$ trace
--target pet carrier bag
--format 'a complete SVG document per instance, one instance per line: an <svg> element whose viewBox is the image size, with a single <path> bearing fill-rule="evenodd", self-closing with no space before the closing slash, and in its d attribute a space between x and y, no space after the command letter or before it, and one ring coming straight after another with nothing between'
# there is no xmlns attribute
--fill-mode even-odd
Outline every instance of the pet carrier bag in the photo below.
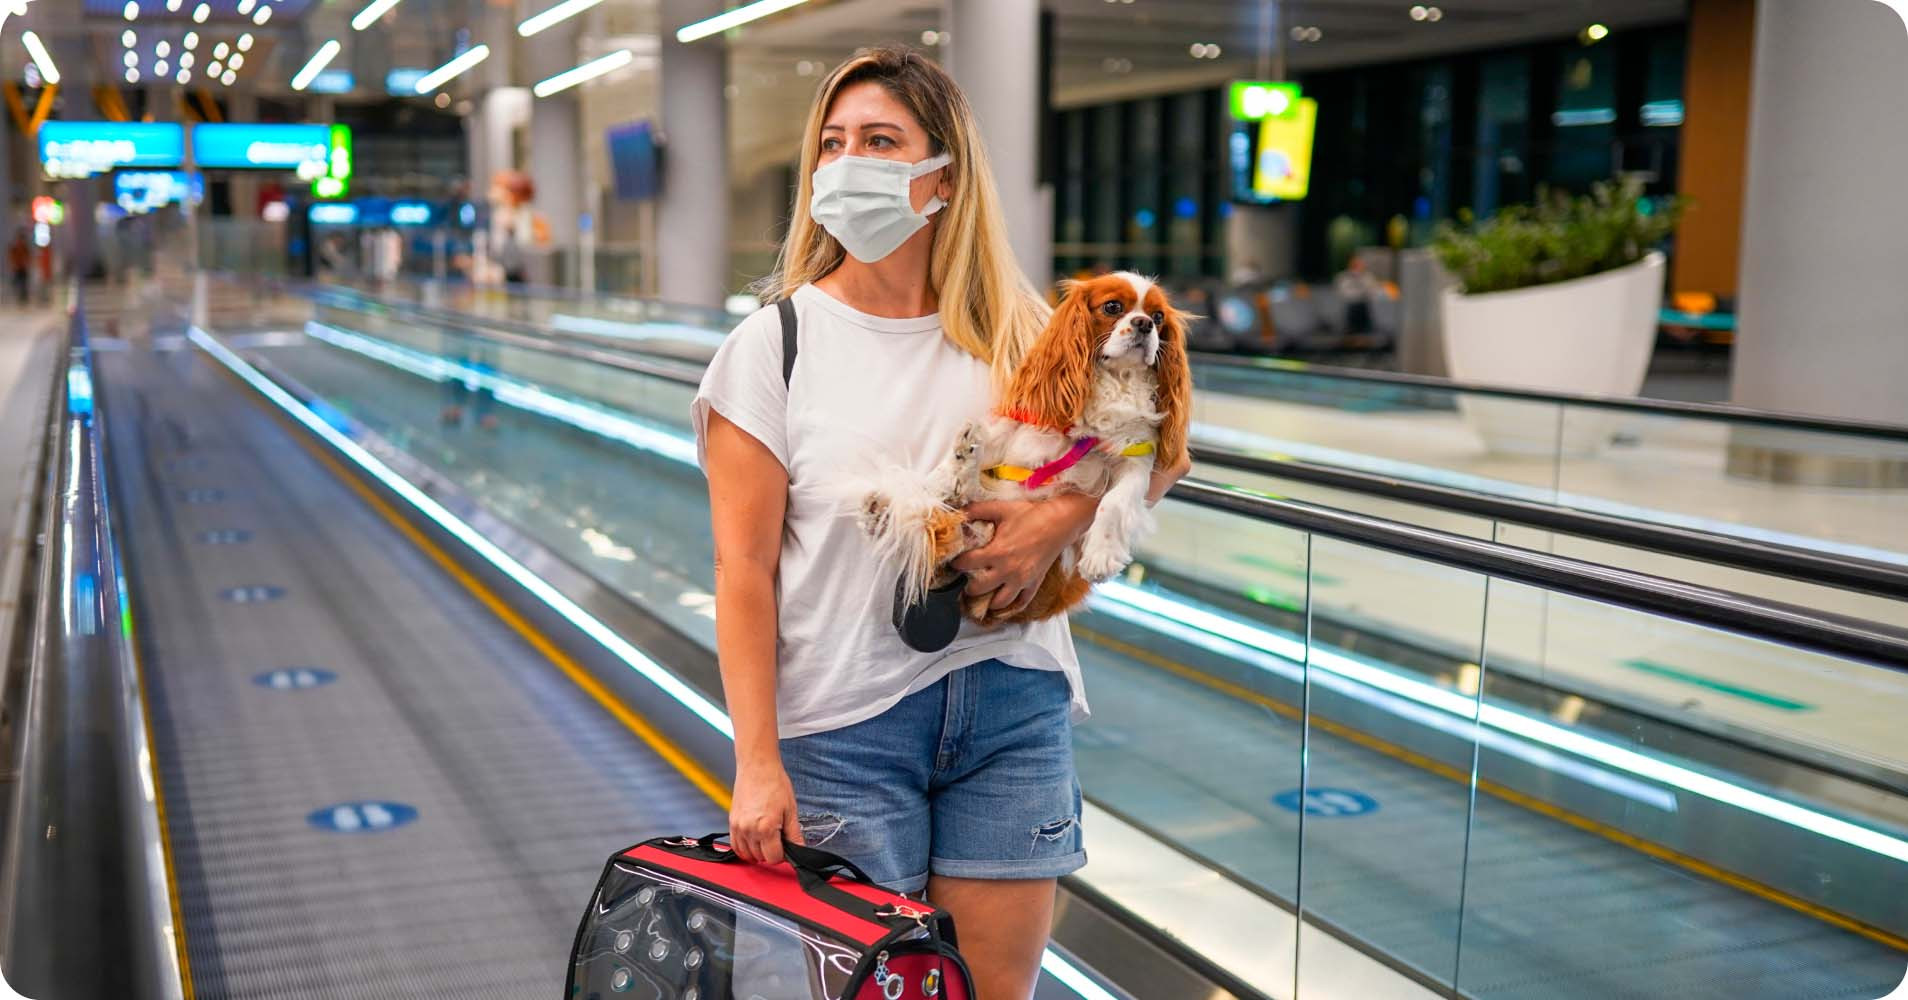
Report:
<svg viewBox="0 0 1908 1000"><path fill-rule="evenodd" d="M768 866L742 861L716 835L650 840L611 857L575 936L566 997L570 1000L827 1000L974 1000L970 976L956 949L952 917L930 905L883 889L847 860L820 850L785 843L786 863Z"/></svg>

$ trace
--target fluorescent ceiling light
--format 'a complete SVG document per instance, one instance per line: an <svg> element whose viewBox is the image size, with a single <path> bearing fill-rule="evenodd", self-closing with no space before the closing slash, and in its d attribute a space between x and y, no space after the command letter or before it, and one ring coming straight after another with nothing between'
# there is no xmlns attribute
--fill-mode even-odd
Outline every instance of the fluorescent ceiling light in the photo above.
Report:
<svg viewBox="0 0 1908 1000"><path fill-rule="evenodd" d="M294 90L304 91L337 55L341 50L341 43L335 39L326 41L311 57L292 79L291 85Z"/></svg>
<svg viewBox="0 0 1908 1000"><path fill-rule="evenodd" d="M61 79L59 72L43 42L34 31L23 31L21 37L44 81L48 84L58 84Z"/></svg>
<svg viewBox="0 0 1908 1000"><path fill-rule="evenodd" d="M534 85L533 94L539 98L550 96L629 64L635 56L628 49L621 49L585 63L546 79Z"/></svg>
<svg viewBox="0 0 1908 1000"><path fill-rule="evenodd" d="M401 0L373 0L351 19L351 25L354 30L362 31L369 27Z"/></svg>
<svg viewBox="0 0 1908 1000"><path fill-rule="evenodd" d="M564 1L528 18L519 24L517 28L518 34L523 37L530 37L553 25L598 5L603 0L562 0Z"/></svg>
<svg viewBox="0 0 1908 1000"><path fill-rule="evenodd" d="M432 71L419 79L414 87L417 94L429 93L485 60L490 53L489 46L480 43L457 56L442 66Z"/></svg>
<svg viewBox="0 0 1908 1000"><path fill-rule="evenodd" d="M687 43L701 39L799 5L807 0L757 0L713 17L687 25L677 30L676 35L678 42Z"/></svg>

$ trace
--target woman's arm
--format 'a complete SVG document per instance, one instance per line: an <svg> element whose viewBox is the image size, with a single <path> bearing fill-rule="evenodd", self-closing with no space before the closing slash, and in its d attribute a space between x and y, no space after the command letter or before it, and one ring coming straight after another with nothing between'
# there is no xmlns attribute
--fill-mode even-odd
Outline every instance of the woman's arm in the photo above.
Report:
<svg viewBox="0 0 1908 1000"><path fill-rule="evenodd" d="M970 519L994 523L995 535L986 545L958 556L952 566L969 575L968 592L978 594L993 592L992 609L1016 609L1034 598L1040 580L1065 548L1081 538L1093 522L1100 498L1081 494L1063 493L1044 501L991 501L972 504L964 510ZM1152 470L1146 501L1152 507L1191 469L1190 457L1183 457L1177 464Z"/></svg>
<svg viewBox="0 0 1908 1000"><path fill-rule="evenodd" d="M714 542L716 627L720 674L735 735L736 781L730 815L730 838L737 855L748 861L776 863L782 860L781 840L801 841L794 796L779 753L775 690L778 623L775 584L785 517L788 480L782 465L767 447L712 409L706 433L706 462Z"/></svg>

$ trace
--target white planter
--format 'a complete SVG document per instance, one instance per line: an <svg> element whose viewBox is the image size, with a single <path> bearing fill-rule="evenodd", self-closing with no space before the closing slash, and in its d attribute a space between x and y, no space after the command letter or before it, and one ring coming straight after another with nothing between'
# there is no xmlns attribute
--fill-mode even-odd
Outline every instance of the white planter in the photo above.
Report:
<svg viewBox="0 0 1908 1000"><path fill-rule="evenodd" d="M1450 377L1459 381L1563 393L1633 397L1642 387L1654 343L1662 297L1664 256L1653 252L1633 265L1583 278L1517 290L1474 295L1447 290L1442 299L1443 338ZM1459 399L1460 408L1489 451L1514 454L1581 455L1596 452L1607 439L1614 423L1611 413L1593 408L1471 396Z"/></svg>

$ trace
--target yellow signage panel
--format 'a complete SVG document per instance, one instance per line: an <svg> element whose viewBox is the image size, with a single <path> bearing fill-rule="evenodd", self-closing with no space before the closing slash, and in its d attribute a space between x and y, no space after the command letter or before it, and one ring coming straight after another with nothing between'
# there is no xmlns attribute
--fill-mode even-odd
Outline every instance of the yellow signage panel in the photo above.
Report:
<svg viewBox="0 0 1908 1000"><path fill-rule="evenodd" d="M1291 201L1302 200L1308 194L1317 107L1316 99L1300 98L1294 113L1286 117L1267 117L1260 122L1256 155L1253 167L1253 191L1261 199Z"/></svg>

